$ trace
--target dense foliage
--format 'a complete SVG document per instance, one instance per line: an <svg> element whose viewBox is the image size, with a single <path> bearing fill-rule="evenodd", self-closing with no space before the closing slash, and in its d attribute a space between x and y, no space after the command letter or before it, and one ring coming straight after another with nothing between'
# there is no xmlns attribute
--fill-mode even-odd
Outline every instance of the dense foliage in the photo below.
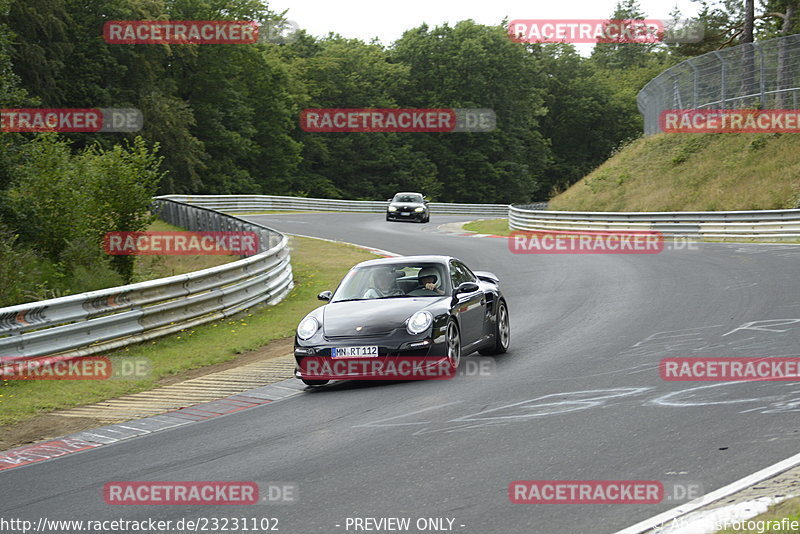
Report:
<svg viewBox="0 0 800 534"><path fill-rule="evenodd" d="M144 113L144 129L136 134L76 134L48 135L0 133L0 304L81 288L131 278L129 261L101 259L98 237L110 229L136 230L146 223L146 198L155 193L235 194L252 193L383 200L398 190L419 190L433 200L460 202L521 202L543 200L572 184L605 160L622 143L641 134L641 119L634 99L639 89L661 70L689 56L740 40L744 9L734 0L702 5L701 19L709 28L705 42L694 45L598 44L589 58L581 56L571 44L526 44L510 41L503 22L488 27L468 20L449 26L411 28L391 46L334 36L316 37L299 30L290 40L243 45L110 45L103 40L102 27L108 20L253 20L267 25L283 20L262 0L0 0L0 107L138 108ZM306 133L298 127L299 111L309 107L364 108L494 108L498 129L489 133ZM769 0L755 27L759 36L773 36L797 29L796 0ZM620 0L613 18L644 18L635 0ZM14 290L8 279L46 280L33 294L27 281Z"/></svg>

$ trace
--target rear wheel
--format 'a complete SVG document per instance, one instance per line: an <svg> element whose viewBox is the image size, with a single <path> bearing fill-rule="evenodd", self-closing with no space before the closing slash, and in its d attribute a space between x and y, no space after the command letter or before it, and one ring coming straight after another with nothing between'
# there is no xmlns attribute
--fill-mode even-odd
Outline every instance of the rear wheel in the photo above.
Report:
<svg viewBox="0 0 800 534"><path fill-rule="evenodd" d="M494 339L494 345L488 348L479 350L479 353L483 355L493 355L505 353L509 347L510 341L510 323L506 302L500 299L498 306L495 332Z"/></svg>
<svg viewBox="0 0 800 534"><path fill-rule="evenodd" d="M330 381L328 380L313 380L301 379L303 383L309 386L321 386L326 384Z"/></svg>
<svg viewBox="0 0 800 534"><path fill-rule="evenodd" d="M446 333L447 357L453 368L457 370L461 357L460 333L456 322L451 318L447 324Z"/></svg>

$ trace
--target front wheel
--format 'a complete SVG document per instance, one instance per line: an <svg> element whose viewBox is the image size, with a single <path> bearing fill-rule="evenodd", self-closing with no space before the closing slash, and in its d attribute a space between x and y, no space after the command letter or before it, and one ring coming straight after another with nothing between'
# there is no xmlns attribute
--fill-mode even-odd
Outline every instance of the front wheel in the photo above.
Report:
<svg viewBox="0 0 800 534"><path fill-rule="evenodd" d="M309 386L322 386L328 383L330 381L328 380L313 380L301 379L303 383Z"/></svg>
<svg viewBox="0 0 800 534"><path fill-rule="evenodd" d="M479 353L483 355L493 355L505 353L509 347L510 341L510 321L506 303L501 299L498 304L495 333L494 338L494 345L488 348L479 350Z"/></svg>
<svg viewBox="0 0 800 534"><path fill-rule="evenodd" d="M447 358L454 370L457 370L461 357L460 333L456 322L451 318L448 323L446 329Z"/></svg>

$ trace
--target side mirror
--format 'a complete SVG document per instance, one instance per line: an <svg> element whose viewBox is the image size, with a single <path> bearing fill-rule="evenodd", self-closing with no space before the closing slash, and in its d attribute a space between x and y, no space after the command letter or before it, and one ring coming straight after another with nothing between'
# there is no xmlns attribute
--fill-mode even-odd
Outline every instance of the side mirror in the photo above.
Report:
<svg viewBox="0 0 800 534"><path fill-rule="evenodd" d="M472 293L478 291L479 287L477 283L468 281L462 283L456 288L454 292L454 296L465 293Z"/></svg>
<svg viewBox="0 0 800 534"><path fill-rule="evenodd" d="M324 291L320 293L317 295L318 300L325 301L330 301L332 297L332 292L330 291Z"/></svg>
<svg viewBox="0 0 800 534"><path fill-rule="evenodd" d="M392 201L391 197L390 199L387 199L387 202L391 202Z"/></svg>

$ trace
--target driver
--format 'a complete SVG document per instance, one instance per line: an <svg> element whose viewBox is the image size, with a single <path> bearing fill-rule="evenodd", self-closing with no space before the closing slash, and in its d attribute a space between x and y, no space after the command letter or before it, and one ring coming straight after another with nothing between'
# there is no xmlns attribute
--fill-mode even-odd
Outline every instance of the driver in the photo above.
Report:
<svg viewBox="0 0 800 534"><path fill-rule="evenodd" d="M392 268L385 268L380 270L373 275L373 280L375 285L366 291L363 298L367 299L371 299L392 296L404 296L405 294L397 285L396 271Z"/></svg>
<svg viewBox="0 0 800 534"><path fill-rule="evenodd" d="M436 293L440 295L444 295L444 290L438 287L439 285L438 281L439 277L437 269L433 267L425 267L419 270L417 277L420 286L416 289L425 289Z"/></svg>

